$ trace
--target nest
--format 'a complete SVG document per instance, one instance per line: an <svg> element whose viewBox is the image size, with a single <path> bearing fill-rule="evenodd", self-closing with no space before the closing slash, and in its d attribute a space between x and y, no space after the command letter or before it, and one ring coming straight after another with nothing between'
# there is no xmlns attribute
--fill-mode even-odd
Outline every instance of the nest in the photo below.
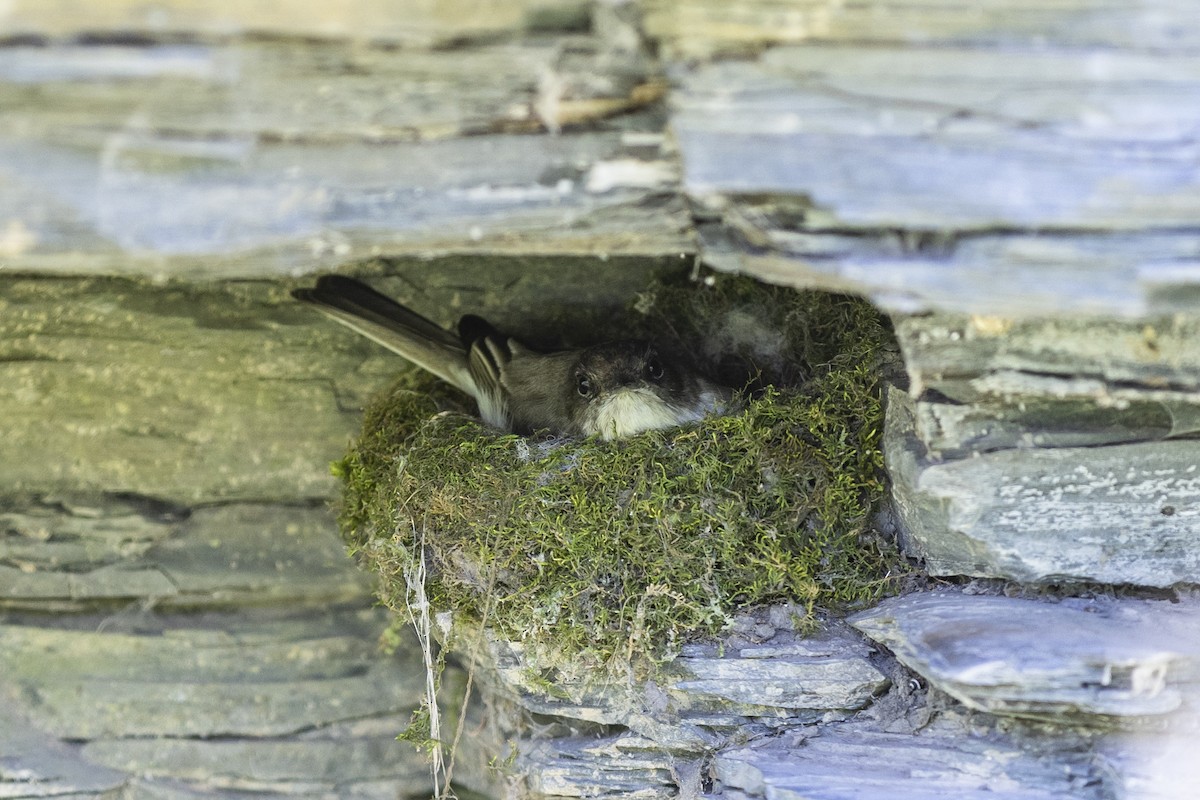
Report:
<svg viewBox="0 0 1200 800"><path fill-rule="evenodd" d="M681 428L648 432L617 442L545 440L498 433L472 418L467 399L417 373L407 373L367 411L361 436L335 470L346 484L340 517L346 539L366 568L380 575L383 603L401 611L414 595L405 578L423 574L422 594L436 610L534 650L552 650L558 658L591 665L654 663L670 658L684 641L722 631L740 609L786 600L813 611L853 608L872 602L893 588L899 557L870 530L884 490L881 450L881 369L894 349L886 323L868 303L848 297L767 287L749 280L713 276L701 283L655 286L632 305L620 327L652 335L747 387L736 411Z"/></svg>

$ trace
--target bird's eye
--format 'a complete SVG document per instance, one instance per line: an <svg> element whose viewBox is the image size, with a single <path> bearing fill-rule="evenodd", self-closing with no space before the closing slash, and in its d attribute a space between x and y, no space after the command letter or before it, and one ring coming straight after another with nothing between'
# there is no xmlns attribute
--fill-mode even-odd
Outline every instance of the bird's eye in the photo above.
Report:
<svg viewBox="0 0 1200 800"><path fill-rule="evenodd" d="M593 389L592 384L589 378L586 374L581 374L577 376L577 390L580 396L587 398L593 394Z"/></svg>
<svg viewBox="0 0 1200 800"><path fill-rule="evenodd" d="M655 356L650 356L646 363L646 374L651 380L656 381L662 379L664 372L664 368L660 360Z"/></svg>

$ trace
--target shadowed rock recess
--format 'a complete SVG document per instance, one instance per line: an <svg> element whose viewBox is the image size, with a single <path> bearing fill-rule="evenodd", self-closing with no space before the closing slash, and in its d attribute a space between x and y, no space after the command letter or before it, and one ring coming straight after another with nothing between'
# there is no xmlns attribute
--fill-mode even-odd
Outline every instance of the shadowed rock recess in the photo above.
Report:
<svg viewBox="0 0 1200 800"><path fill-rule="evenodd" d="M0 1L0 796L18 798L429 798L448 777L463 797L763 800L1030 798L1192 800L1200 775L1193 752L1200 725L1200 213L1200 18L1191 0L939 0L529 0L186 2ZM741 414L622 445L541 445L482 432L438 389L402 377L398 359L292 302L289 290L333 270L354 274L446 326L472 311L536 345L559 346L654 318L656 285L700 301L751 276L776 287L667 333L699 362L731 379L754 367L784 388L751 397ZM381 423L379 397L406 396L415 429L376 452L396 486L419 476L411 453L453 443L443 467L490 452L492 474L376 502L371 533L349 539L368 572L347 557L334 514L355 433ZM425 581L405 583L395 522L443 523L460 524L429 548ZM427 675L439 675L445 770L396 734L428 744ZM519 473L530 481L521 518L472 518ZM811 313L774 318L795 300L853 312L827 328ZM877 346L821 356L871 319ZM420 585L434 610L414 637L406 607ZM640 456L643 469L614 494L603 485ZM662 556L632 584L616 568ZM663 454L685 450L706 456L689 469ZM742 437L742 458L711 449ZM598 477L564 489L563 474ZM751 529L744 548L723 535Z"/></svg>

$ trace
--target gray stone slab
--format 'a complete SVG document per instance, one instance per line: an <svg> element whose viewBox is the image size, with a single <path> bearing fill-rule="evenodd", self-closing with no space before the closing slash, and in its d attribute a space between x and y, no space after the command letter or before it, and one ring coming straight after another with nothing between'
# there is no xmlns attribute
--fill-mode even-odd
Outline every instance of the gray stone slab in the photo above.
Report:
<svg viewBox="0 0 1200 800"><path fill-rule="evenodd" d="M826 713L852 711L864 707L887 686L887 679L870 661L871 650L856 637L835 629L806 639L785 631L771 631L770 646L736 642L719 646L691 647L663 668L654 681L613 681L599 670L558 665L554 684L549 690L538 676L544 665L532 663L518 643L491 640L486 655L474 651L480 682L535 713L608 725L626 725L653 739L657 734L681 749L710 747L715 741L702 730L704 717L716 713L727 720L750 719L763 716L816 718Z"/></svg>
<svg viewBox="0 0 1200 800"><path fill-rule="evenodd" d="M971 130L982 137L1019 127L1048 129L1052 134L1090 144L1115 139L1165 141L1188 129L1196 117L1196 109L1175 107L1174 101L1195 91L1200 75L1200 59L1186 49L1148 52L1143 48L1113 48L1109 53L1084 55L1048 37L1044 47L1026 50L1020 60L1011 58L1011 48L966 42L937 44L900 42L865 47L817 42L765 50L758 59L718 62L695 71L676 101L684 119L693 106L725 111L737 106L751 112L746 116L722 116L718 124L723 132L778 132L779 123L764 131L755 124L762 121L789 122L788 130L798 133L856 133L900 136ZM1071 93L1066 89L1085 86L1088 93ZM721 96L722 85L733 90Z"/></svg>
<svg viewBox="0 0 1200 800"><path fill-rule="evenodd" d="M134 778L120 796L120 800L287 800L298 798L305 800L373 800L422 799L428 792L409 792L409 786L390 781L372 782L365 781L340 787L335 794L318 787L310 791L304 786L279 787L275 790L248 791L206 783L187 782L170 779ZM108 800L108 798L87 798L87 800Z"/></svg>
<svg viewBox="0 0 1200 800"><path fill-rule="evenodd" d="M1172 713L1185 726L1195 717L1200 686L1200 605L1194 597L1180 603L1106 598L1053 602L952 592L928 592L892 598L852 618L850 624L891 650L899 660L933 685L972 708L999 714L1035 717L1060 724L1107 725L1155 720L1160 727Z"/></svg>
<svg viewBox="0 0 1200 800"><path fill-rule="evenodd" d="M172 539L160 543L146 553L144 560L163 572L176 592L168 605L258 604L344 602L368 597L371 581L356 568L336 531L336 524L328 509L251 504L238 504L194 511Z"/></svg>
<svg viewBox="0 0 1200 800"><path fill-rule="evenodd" d="M66 502L32 498L9 500L11 510L3 516L6 533L0 540L0 558L15 566L0 566L0 605L43 610L85 608L112 602L147 601L164 608L361 601L370 596L369 581L348 558L329 510L318 507L254 503L231 504L189 511L144 499L124 499L110 495Z"/></svg>
<svg viewBox="0 0 1200 800"><path fill-rule="evenodd" d="M196 627L167 627L156 633L130 634L39 628L25 624L0 627L0 682L38 729L69 740L151 737L269 737L286 735L358 719L407 714L415 705L425 677L410 652L383 659L376 652L376 639L384 621L379 613L342 611L327 618L313 614L303 623L248 623L211 631Z"/></svg>
<svg viewBox="0 0 1200 800"><path fill-rule="evenodd" d="M704 198L720 195L774 194L808 196L819 225L849 229L908 228L912 229L1063 228L1125 228L1157 225L1185 227L1200 213L1200 174L1184 153L1164 151L1152 164L1141 161L1134 146L1101 142L1063 152L1060 142L1042 133L1007 133L992 140L972 135L911 138L901 148L891 136L863 137L855 141L835 133L711 133L704 128L713 115L712 109L701 109L687 117L675 116L675 127L687 170L684 187L693 196ZM788 152L786 164L760 157L765 152ZM1061 193L1038 195L1043 186L1058 186ZM860 171L846 170L846 164L857 164ZM1122 190L1126 186L1137 187L1133 194ZM779 126L764 120L765 129Z"/></svg>
<svg viewBox="0 0 1200 800"><path fill-rule="evenodd" d="M1191 436L1200 430L1200 392L1175 391L1107 384L1098 379L1039 375L1032 372L1004 371L952 383L957 388L977 398L966 403L940 401L931 396L913 403L916 434L931 453L946 459L1001 449L1094 446Z"/></svg>
<svg viewBox="0 0 1200 800"><path fill-rule="evenodd" d="M570 2L521 9L477 8L461 24L467 36L482 32L472 23L500 16L519 31L511 37L458 40L455 48L385 47L387 25L371 31L371 44L353 36L287 39L287 21L270 37L240 37L234 12L221 40L159 31L134 44L118 38L66 43L13 37L0 44L0 173L0 253L7 268L39 272L240 277L310 272L383 255L502 251L553 254L671 254L692 251L690 218L678 192L678 164L663 135L663 116L654 109L666 86L638 33L619 9ZM540 33L521 31L533 14L549 25ZM335 12L332 17L357 29L360 19ZM568 35L554 19L575 29Z"/></svg>
<svg viewBox="0 0 1200 800"><path fill-rule="evenodd" d="M143 678L148 682L184 682L199 675L213 683L255 676L262 682L346 677L363 672L378 658L374 636L385 620L379 613L342 611L328 618L315 613L302 623L247 626L235 618L227 620L226 629L166 628L152 635L106 631L85 631L10 624L0 626L5 647L0 657L6 679L35 685L40 680L75 679L130 681ZM107 627L121 629L123 620L116 618Z"/></svg>
<svg viewBox="0 0 1200 800"><path fill-rule="evenodd" d="M919 401L913 404L916 418L915 428L920 439L932 454L948 459L1005 449L1041 447L1086 447L1163 439L1170 434L1172 425L1170 414L1161 404L1144 400L1132 401L1129 406L1118 409L1106 409L1087 402L1057 402L1035 397L1017 400L1013 405L972 404L968 405Z"/></svg>
<svg viewBox="0 0 1200 800"><path fill-rule="evenodd" d="M1187 55L1114 52L1103 66L1050 47L1014 61L1003 49L901 46L864 48L811 46L772 50L754 63L710 66L688 74L674 101L672 121L686 165L685 188L699 198L747 194L779 194L805 198L809 227L941 229L1118 228L1187 226L1199 197L1197 173L1164 130L1190 128L1198 121L1190 99L1200 92L1200 62ZM762 158L763 153L786 153L786 158ZM1135 94L1142 105L1127 102Z"/></svg>
<svg viewBox="0 0 1200 800"><path fill-rule="evenodd" d="M888 311L901 315L932 310L1023 318L1038 315L1063 319L1098 315L1133 319L1181 312L1194 314L1200 297L1195 259L1200 250L1200 236L1189 229L1162 231L1041 231L1037 232L814 230L795 227L794 219L809 212L803 200L784 196L761 199L741 197L721 212L725 227L710 223L700 226L700 248L706 260L718 269L751 274L769 282L792 286L863 294Z"/></svg>
<svg viewBox="0 0 1200 800"><path fill-rule="evenodd" d="M902 393L892 391L887 418L885 458L892 480L905 551L921 559L931 574L997 577L1030 582L1094 582L1164 587L1181 582L1200 582L1200 464L1195 443L1187 440L1151 442L1098 447L1026 448L996 451L944 462L933 459L915 434L912 414Z"/></svg>
<svg viewBox="0 0 1200 800"><path fill-rule="evenodd" d="M1200 351L1194 345L1200 335L1200 315L1192 313L1129 321L1097 315L1082 317L1046 315L1018 320L999 315L935 314L895 317L895 330L916 395L930 388L960 402L987 401L1029 395L1053 398L1062 394L1091 395L1098 404L1118 405L1141 396L1149 400L1159 399L1194 403L1200 387Z"/></svg>
<svg viewBox="0 0 1200 800"><path fill-rule="evenodd" d="M713 264L790 285L856 291L897 313L933 309L1013 316L1090 314L1137 317L1196 308L1200 295L1194 220L1200 177L1182 142L1196 125L1200 75L1190 42L1198 34L1191 9L1173 0L1155 9L1177 41L1152 50L1117 31L1133 23L1127 11L1105 3L1058 5L1039 14L1020 2L995 2L982 12L957 1L919 10L929 18L924 30L904 32L905 15L918 13L910 3L884 3L888 10L809 8L783 10L760 3L687 3L673 14L652 4L649 20L670 37L683 30L709 30L709 37L672 39L683 50L739 43L756 56L677 70L678 90L671 95L672 120L685 166L684 188L718 223L702 230L701 253ZM1081 57L1074 25L1099 22L1115 38L1100 50ZM887 21L889 41L871 41L869 22L855 39L840 24L860 13ZM1028 46L1038 24L1038 46Z"/></svg>
<svg viewBox="0 0 1200 800"><path fill-rule="evenodd" d="M538 137L498 134L426 143L398 143L384 147L356 142L340 144L252 143L235 147L202 142L189 150L148 136L125 140L122 168L100 170L70 146L37 141L0 143L0 161L12 176L0 198L0 210L9 221L1 248L10 267L32 272L253 277L311 272L384 255L448 254L456 252L570 254L675 254L693 250L684 206L674 195L674 167L658 158L637 159L621 131ZM28 172L27 164L42 163L42 173Z"/></svg>
<svg viewBox="0 0 1200 800"><path fill-rule="evenodd" d="M27 798L82 798L115 797L128 781L128 775L121 771L108 768L82 754L80 747L63 743L36 727L31 720L19 713L4 687L0 687L0 797L15 800Z"/></svg>
<svg viewBox="0 0 1200 800"><path fill-rule="evenodd" d="M489 38L529 29L577 28L586 18L586 8L577 0L519 0L512 2L465 0L445 0L434 6L417 4L398 15L389 0L360 0L332 5L314 0L278 0L265 4L248 4L232 0L207 0L202 4L170 2L149 11L142 4L125 0L58 0L52 4L31 0L16 0L3 8L0 24L15 37L42 37L71 40L86 35L119 34L145 37L184 33L220 39L241 33L270 33L277 36L320 39L347 38L363 41L381 41L420 46L447 46L463 39Z"/></svg>
<svg viewBox="0 0 1200 800"><path fill-rule="evenodd" d="M385 381L396 365L369 361L369 354L332 346L318 363L312 349L332 342L325 329L304 326L310 319L280 288L259 284L157 287L126 281L48 280L9 278L0 289L3 333L0 408L4 408L5 434L0 441L0 481L9 491L138 494L187 504L201 499L325 497L334 487L327 463L339 454L355 423L354 400Z"/></svg>
<svg viewBox="0 0 1200 800"><path fill-rule="evenodd" d="M546 742L532 742L523 750L518 762L519 769L525 774L529 797L579 797L642 800L665 800L679 796L674 771L675 759L652 741L623 734L614 736L596 737L561 738Z"/></svg>
<svg viewBox="0 0 1200 800"><path fill-rule="evenodd" d="M869 660L870 650L852 639L832 633L788 642L773 640L769 645L728 648L722 655L687 652L668 666L668 673L673 677L665 686L685 706L700 710L708 706L726 709L761 706L784 710L826 709L851 710L864 707L887 686L887 679ZM720 703L706 702L706 698L719 699Z"/></svg>
<svg viewBox="0 0 1200 800"><path fill-rule="evenodd" d="M995 734L950 736L937 733L885 733L860 725L845 724L825 726L717 754L712 770L722 789L712 796L718 798L742 797L775 800L882 800L900 797L928 800L1061 800L1104 797L1099 786L1091 785L1088 758L1054 752L1050 747L1038 754L1023 751L1013 742Z"/></svg>
<svg viewBox="0 0 1200 800"><path fill-rule="evenodd" d="M893 45L898 41L916 45L960 46L964 43L1002 45L1017 49L1043 48L1048 39L1075 47L1185 49L1200 39L1200 25L1191 14L1187 0L1146 0L1135 5L1114 0L942 0L935 4L913 0L878 0L870 4L847 3L831 4L823 0L794 0L785 4L771 0L645 0L646 31L659 38L668 57L682 60L759 51L772 45L817 42Z"/></svg>
<svg viewBox="0 0 1200 800"><path fill-rule="evenodd" d="M429 780L429 769L421 753L406 743L396 741L396 732L402 730L408 720L396 716L379 718L376 731L364 734L333 726L323 727L316 737L260 740L250 744L242 740L161 739L101 739L83 746L83 754L93 762L145 778L188 782L199 787L214 787L245 792L276 792L280 794L358 796L375 782L387 782L394 792L397 786L414 788Z"/></svg>
<svg viewBox="0 0 1200 800"><path fill-rule="evenodd" d="M155 129L173 132L175 156L203 156L197 144L204 135L224 142L224 149L214 146L207 152L212 156L231 155L258 139L339 141L360 137L378 141L425 140L539 126L535 108L539 75L555 68L560 48L555 37L442 50L371 47L340 40L297 42L288 40L146 45L46 44L0 46L0 94L8 119L21 118L23 136L100 147L123 135L131 152L155 137ZM490 74L494 81L477 81L480 74ZM85 81L89 90L84 98L80 83ZM166 151L168 138L163 136L159 145Z"/></svg>
<svg viewBox="0 0 1200 800"><path fill-rule="evenodd" d="M782 606L746 613L735 633L719 644L690 644L651 678L613 674L602 667L567 663L548 664L545 650L531 657L520 645L456 628L453 638L460 653L472 660L475 684L490 701L481 721L468 725L485 736L467 734L469 764L500 747L513 749L515 777L531 796L562 797L660 798L699 796L703 764L710 755L752 737L774 735L798 725L846 718L868 705L891 684L875 663L877 652L847 627L831 621L822 633L803 638L795 633L794 607ZM535 734L526 728L531 712Z"/></svg>

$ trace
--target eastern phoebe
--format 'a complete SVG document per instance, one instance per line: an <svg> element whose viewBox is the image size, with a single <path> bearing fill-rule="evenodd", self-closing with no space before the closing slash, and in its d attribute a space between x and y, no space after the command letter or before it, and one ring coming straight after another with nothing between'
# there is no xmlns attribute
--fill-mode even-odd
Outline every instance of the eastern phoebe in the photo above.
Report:
<svg viewBox="0 0 1200 800"><path fill-rule="evenodd" d="M608 440L692 422L727 405L732 392L661 356L652 344L644 341L615 341L580 349L540 353L503 334L478 316L465 316L459 322L457 336L351 277L321 276L314 288L294 290L294 297L313 304L326 315L395 352L474 397L482 420L497 429L524 434L545 430L554 435L587 436L597 434Z"/></svg>

